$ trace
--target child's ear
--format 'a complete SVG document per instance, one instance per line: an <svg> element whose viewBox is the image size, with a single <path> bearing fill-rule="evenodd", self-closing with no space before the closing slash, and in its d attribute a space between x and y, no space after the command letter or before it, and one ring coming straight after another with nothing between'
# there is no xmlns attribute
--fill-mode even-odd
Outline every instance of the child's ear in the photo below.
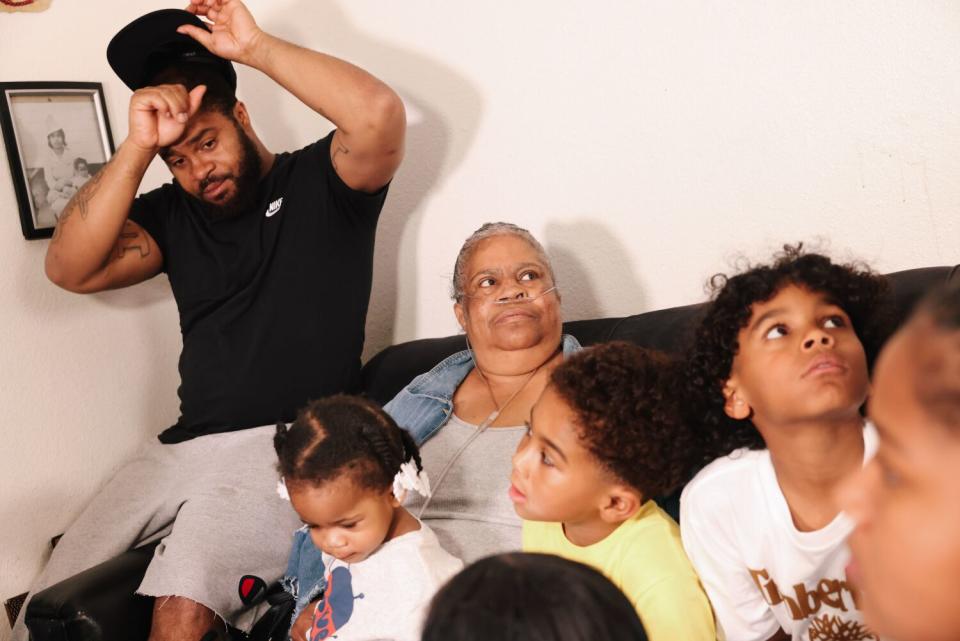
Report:
<svg viewBox="0 0 960 641"><path fill-rule="evenodd" d="M606 496L606 503L600 510L601 518L608 523L622 523L635 514L644 501L640 493L628 486L619 484L614 486Z"/></svg>
<svg viewBox="0 0 960 641"><path fill-rule="evenodd" d="M390 504L392 508L398 508L402 506L401 500L397 498L397 496L393 493L393 489L392 487L385 491Z"/></svg>
<svg viewBox="0 0 960 641"><path fill-rule="evenodd" d="M735 420L742 420L747 418L751 415L752 409L736 385L735 381L731 378L724 384L723 393L725 398L724 409L727 416Z"/></svg>

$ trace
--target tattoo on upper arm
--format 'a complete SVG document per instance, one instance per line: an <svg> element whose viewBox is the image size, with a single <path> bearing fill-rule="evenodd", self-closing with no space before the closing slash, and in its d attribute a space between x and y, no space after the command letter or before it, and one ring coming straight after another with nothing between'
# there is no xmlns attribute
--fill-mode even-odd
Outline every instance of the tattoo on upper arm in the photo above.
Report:
<svg viewBox="0 0 960 641"><path fill-rule="evenodd" d="M150 255L150 249L149 240L143 229L138 227L128 220L124 224L116 248L115 260L119 260L125 256L127 252L137 251L141 259L143 259Z"/></svg>
<svg viewBox="0 0 960 641"><path fill-rule="evenodd" d="M79 212L81 220L85 220L89 213L89 202L97 192L101 183L105 171L112 159L106 164L77 191L60 214L52 238L51 242L55 242L59 240L62 234L62 229L66 222L72 217L74 213Z"/></svg>
<svg viewBox="0 0 960 641"><path fill-rule="evenodd" d="M337 156L341 154L348 155L350 151L342 142L336 141L336 149L331 157L331 161L333 166L335 170L338 170L337 161Z"/></svg>

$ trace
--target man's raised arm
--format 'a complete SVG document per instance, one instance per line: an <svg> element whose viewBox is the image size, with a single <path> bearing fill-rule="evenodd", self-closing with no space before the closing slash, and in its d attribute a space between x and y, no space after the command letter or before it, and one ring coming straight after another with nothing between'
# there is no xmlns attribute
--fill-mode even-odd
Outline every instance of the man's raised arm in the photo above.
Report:
<svg viewBox="0 0 960 641"><path fill-rule="evenodd" d="M130 98L129 133L111 160L76 193L61 213L47 252L45 266L47 276L56 284L71 291L85 293L128 286L155 276L162 266L162 257L155 241L141 226L128 219L130 209L147 168L159 149L170 144L182 135L187 121L199 108L205 88L201 85L189 93L180 84L141 88Z"/></svg>
<svg viewBox="0 0 960 641"><path fill-rule="evenodd" d="M194 38L214 54L261 70L307 105L335 124L337 128L331 147L331 159L340 178L351 188L369 192L378 190L390 181L402 160L406 122L403 104L398 95L385 84L360 68L337 58L297 46L262 31L240 0L192 0L187 10L213 22L212 33L187 24L177 30Z"/></svg>

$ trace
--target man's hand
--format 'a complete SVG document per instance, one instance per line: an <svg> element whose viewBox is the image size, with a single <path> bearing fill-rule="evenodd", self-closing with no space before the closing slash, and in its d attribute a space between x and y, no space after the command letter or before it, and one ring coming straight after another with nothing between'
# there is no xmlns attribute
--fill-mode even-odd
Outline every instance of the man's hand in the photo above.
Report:
<svg viewBox="0 0 960 641"><path fill-rule="evenodd" d="M257 42L263 34L245 5L239 0L190 0L190 5L185 9L190 13L207 18L211 23L212 33L192 25L184 25L178 28L178 32L190 36L214 54L228 60L250 65L250 61Z"/></svg>
<svg viewBox="0 0 960 641"><path fill-rule="evenodd" d="M186 10L209 21L211 31L192 25L180 25L178 32L191 37L215 55L262 71L315 111L335 124L337 131L331 145L331 159L334 169L344 183L353 189L372 193L380 189L390 181L402 159L406 124L404 106L398 95L385 84L361 69L342 60L292 44L261 30L241 0L192 0Z"/></svg>
<svg viewBox="0 0 960 641"><path fill-rule="evenodd" d="M199 85L188 93L184 85L161 85L153 87L145 87L135 92L131 99L129 111L129 125L128 140L142 151L152 153L175 142L183 134L188 119L197 112L206 89L205 85Z"/></svg>

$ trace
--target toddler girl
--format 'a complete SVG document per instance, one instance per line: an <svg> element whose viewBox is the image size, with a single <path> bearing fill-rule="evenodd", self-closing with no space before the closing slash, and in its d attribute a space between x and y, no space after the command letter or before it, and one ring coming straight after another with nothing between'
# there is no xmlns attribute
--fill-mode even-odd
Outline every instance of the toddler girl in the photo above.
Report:
<svg viewBox="0 0 960 641"><path fill-rule="evenodd" d="M297 599L291 635L294 639L318 640L336 636L339 640L372 639L418 640L426 608L437 589L463 566L460 561L443 550L432 531L400 505L409 488L427 496L429 487L414 440L374 403L358 397L338 395L310 403L289 427L279 424L275 440L281 478L278 490L289 499L305 525L296 534L283 586Z"/></svg>

